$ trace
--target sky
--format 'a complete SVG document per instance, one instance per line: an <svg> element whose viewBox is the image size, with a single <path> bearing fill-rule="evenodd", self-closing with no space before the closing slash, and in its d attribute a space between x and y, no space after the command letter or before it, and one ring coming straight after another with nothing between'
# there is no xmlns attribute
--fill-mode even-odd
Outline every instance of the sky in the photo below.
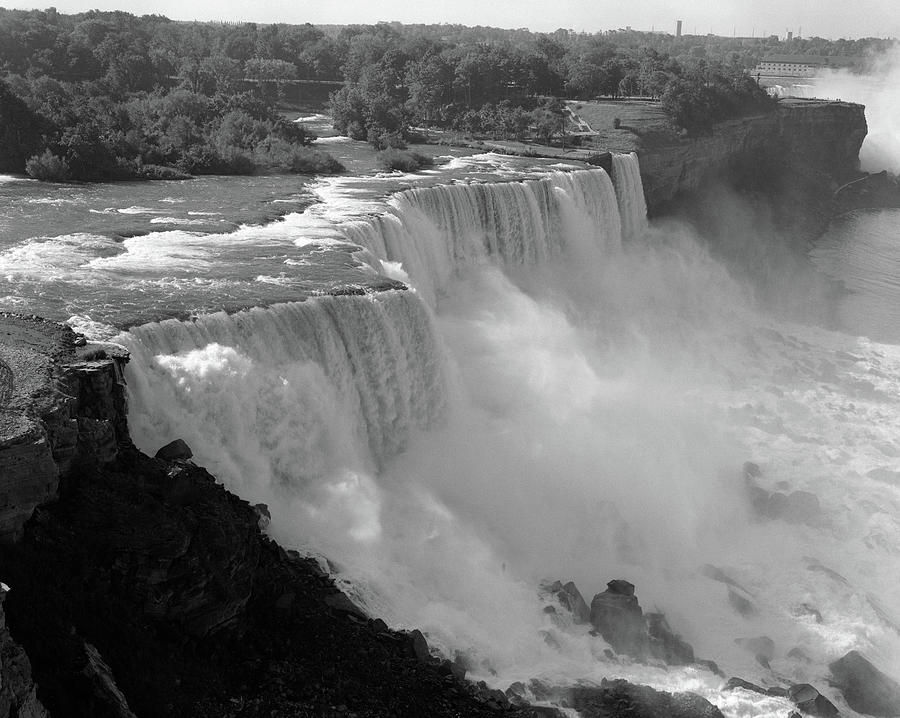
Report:
<svg viewBox="0 0 900 718"><path fill-rule="evenodd" d="M319 0L315 2L291 0L268 0L262 3L243 0L61 0L38 3L34 0L0 0L1 7L26 9L54 6L61 12L70 13L94 9L118 9L137 14L155 13L182 20L212 20L328 24L373 23L380 21L399 21L405 23L455 23L550 31L560 28L591 32L628 27L636 29L674 31L676 19L682 19L685 33L749 36L774 35L784 36L789 29L806 37L815 35L828 38L900 37L900 3L896 0L637 0L423 0Z"/></svg>

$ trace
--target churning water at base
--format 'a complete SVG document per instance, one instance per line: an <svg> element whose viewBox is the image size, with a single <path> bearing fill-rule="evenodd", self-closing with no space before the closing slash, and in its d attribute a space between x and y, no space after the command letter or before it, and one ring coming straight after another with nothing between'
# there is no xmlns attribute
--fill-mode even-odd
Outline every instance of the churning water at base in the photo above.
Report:
<svg viewBox="0 0 900 718"><path fill-rule="evenodd" d="M632 580L644 610L661 609L700 657L716 660L725 672L763 684L810 681L852 715L825 683L826 663L858 647L890 673L900 667L900 627L892 608L900 604L900 447L893 433L900 416L900 353L897 348L768 318L751 307L751 291L734 280L681 226L647 227L636 157L616 157L613 183L603 170L572 172L521 182L443 186L400 192L374 217L346 222L338 229L362 248L359 256L381 271L408 279L415 290L312 299L234 314L144 325L121 337L134 354L128 371L134 436L149 452L175 437L186 438L200 462L246 499L270 504L273 534L283 543L328 555L350 595L394 625L421 627L443 655L463 654L472 675L504 689L513 681L537 678L556 684L621 676L662 688L700 691L730 716L786 716L786 699L718 690L722 679L699 667L670 668L605 658L605 641L546 612L536 590L541 579L574 579L588 599L614 577ZM740 467L748 459L761 465L760 491L811 494L802 513L754 511ZM777 646L768 670L734 641L764 634ZM753 611L736 611L729 590L750 601Z"/></svg>

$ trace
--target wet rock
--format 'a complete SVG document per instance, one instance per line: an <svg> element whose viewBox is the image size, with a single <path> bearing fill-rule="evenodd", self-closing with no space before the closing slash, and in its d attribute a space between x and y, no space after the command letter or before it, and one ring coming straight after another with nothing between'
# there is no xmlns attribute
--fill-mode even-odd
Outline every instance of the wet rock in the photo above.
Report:
<svg viewBox="0 0 900 718"><path fill-rule="evenodd" d="M607 585L607 590L594 596L590 611L590 622L606 641L619 653L626 653L637 656L646 655L649 639L642 610L634 593L634 585L624 580L612 580Z"/></svg>
<svg viewBox="0 0 900 718"><path fill-rule="evenodd" d="M542 590L549 594L553 595L559 602L559 603L571 613L573 620L576 624L586 624L590 622L590 609L574 582L570 581L563 585L559 580L555 582L543 585Z"/></svg>
<svg viewBox="0 0 900 718"><path fill-rule="evenodd" d="M417 660L423 663L427 663L431 660L431 656L427 641L420 630L416 629L408 633L412 654Z"/></svg>
<svg viewBox="0 0 900 718"><path fill-rule="evenodd" d="M720 690L725 691L729 691L737 689L742 689L760 694L766 694L766 689L738 677L731 677Z"/></svg>
<svg viewBox="0 0 900 718"><path fill-rule="evenodd" d="M265 531L269 526L271 522L271 514L267 505L263 503L260 503L253 506L254 511L258 517L258 524L260 531Z"/></svg>
<svg viewBox="0 0 900 718"><path fill-rule="evenodd" d="M7 628L3 606L9 587L0 582L0 715L4 718L48 718L48 713L37 697L37 686L32 677L30 660L21 646L14 641Z"/></svg>
<svg viewBox="0 0 900 718"><path fill-rule="evenodd" d="M336 614L352 615L363 619L367 618L363 611L355 604L341 591L336 591L324 597L323 603L333 610Z"/></svg>
<svg viewBox="0 0 900 718"><path fill-rule="evenodd" d="M645 616L649 637L649 651L652 656L663 660L670 665L686 665L695 662L693 647L672 631L663 613L649 613Z"/></svg>
<svg viewBox="0 0 900 718"><path fill-rule="evenodd" d="M755 615L757 611L752 601L729 585L728 592L728 602L741 616L748 617Z"/></svg>
<svg viewBox="0 0 900 718"><path fill-rule="evenodd" d="M695 664L700 666L708 670L714 674L724 678L725 674L721 670L716 662L708 659L699 659L695 661Z"/></svg>
<svg viewBox="0 0 900 718"><path fill-rule="evenodd" d="M193 454L186 442L179 438L174 440L162 447L156 452L155 457L166 461L187 460L192 458Z"/></svg>
<svg viewBox="0 0 900 718"><path fill-rule="evenodd" d="M857 712L875 716L900 716L900 684L879 670L858 651L850 651L845 656L829 665L834 683L842 692L849 706Z"/></svg>
<svg viewBox="0 0 900 718"><path fill-rule="evenodd" d="M806 663L810 663L811 660L807 653L800 647L795 647L788 651L787 656L796 660Z"/></svg>
<svg viewBox="0 0 900 718"><path fill-rule="evenodd" d="M85 665L82 672L90 686L92 703L98 708L97 713L109 718L135 718L134 714L129 707L126 699L116 684L110 669L96 648L91 644L85 641L84 645Z"/></svg>
<svg viewBox="0 0 900 718"><path fill-rule="evenodd" d="M571 690L569 704L585 718L606 718L610 716L627 716L631 718L723 718L719 709L701 696L691 693L669 693L658 691L647 686L632 684L622 679L612 680L604 679L599 687L591 686L577 686Z"/></svg>
<svg viewBox="0 0 900 718"><path fill-rule="evenodd" d="M787 691L787 696L803 713L823 718L833 718L839 715L838 709L811 684L793 684Z"/></svg>

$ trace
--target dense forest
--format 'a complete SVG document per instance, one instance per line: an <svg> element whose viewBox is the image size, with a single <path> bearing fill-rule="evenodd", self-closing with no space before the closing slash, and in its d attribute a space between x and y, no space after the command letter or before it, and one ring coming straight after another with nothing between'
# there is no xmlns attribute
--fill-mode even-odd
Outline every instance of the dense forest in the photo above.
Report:
<svg viewBox="0 0 900 718"><path fill-rule="evenodd" d="M0 10L0 171L24 171L45 179L96 179L179 176L200 173L249 173L263 168L302 172L339 171L336 161L309 146L314 137L278 112L300 81L331 83L330 107L337 130L381 148L402 148L419 127L441 127L471 134L551 140L561 127L562 99L627 96L657 97L673 123L693 133L706 131L716 120L770 109L772 102L745 71L770 52L871 57L891 44L884 40L758 39L686 36L619 30L587 34L560 30L548 34L452 25L311 26L175 22L163 17L96 11L66 16L51 8L45 11Z"/></svg>

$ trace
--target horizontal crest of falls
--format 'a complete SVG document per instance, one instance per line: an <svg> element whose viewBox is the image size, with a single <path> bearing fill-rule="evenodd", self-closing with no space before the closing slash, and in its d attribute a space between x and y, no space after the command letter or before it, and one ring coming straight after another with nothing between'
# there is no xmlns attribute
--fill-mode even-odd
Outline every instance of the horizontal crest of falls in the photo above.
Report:
<svg viewBox="0 0 900 718"><path fill-rule="evenodd" d="M325 297L228 314L220 311L189 322L170 320L138 326L118 338L132 352L127 374L132 400L132 430L140 446L151 452L174 437L183 437L206 465L233 477L249 471L266 475L269 480L283 482L329 470L331 459L355 455L361 465L377 464L402 450L412 432L427 428L442 416L445 402L444 366L429 311L413 292L387 291L372 295Z"/></svg>
<svg viewBox="0 0 900 718"><path fill-rule="evenodd" d="M624 222L635 237L646 220L637 157L625 155L614 158L615 187L604 169L552 173L546 178L490 184L461 184L403 191L393 196L383 214L346 223L340 228L351 241L363 247L378 268L399 264L418 292L390 291L364 296L327 296L230 314L214 313L189 322L171 320L135 327L118 339L133 353L128 372L132 398L131 425L139 446L151 452L174 437L185 438L203 463L225 479L258 474L265 481L285 483L327 472L352 455L360 466L379 466L404 448L414 432L429 428L444 415L447 394L444 359L428 306L461 267L487 260L510 264L539 264L565 255L591 261L620 249Z"/></svg>
<svg viewBox="0 0 900 718"><path fill-rule="evenodd" d="M507 264L539 264L560 256L584 256L615 252L623 240L637 236L642 230L646 213L637 157L633 154L614 156L615 187L604 169L555 172L544 178L504 183L458 184L406 190L393 195L384 214L350 223L343 229L351 241L367 250L389 272L389 263L400 266L412 283L431 301L446 288L448 280L460 267L489 259Z"/></svg>

